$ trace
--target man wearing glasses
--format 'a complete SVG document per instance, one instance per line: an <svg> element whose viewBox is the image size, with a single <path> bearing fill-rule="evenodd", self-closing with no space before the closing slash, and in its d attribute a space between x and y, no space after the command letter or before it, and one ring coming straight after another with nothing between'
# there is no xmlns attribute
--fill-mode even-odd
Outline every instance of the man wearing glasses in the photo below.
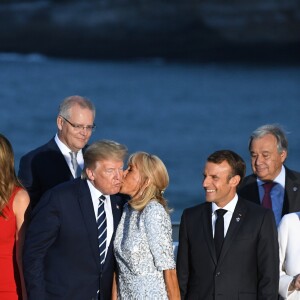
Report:
<svg viewBox="0 0 300 300"><path fill-rule="evenodd" d="M84 164L83 157L83 153L95 127L94 123L95 115L95 107L91 101L83 97L75 95L65 98L60 105L57 120L58 133L49 142L28 153L21 158L19 168L18 176L22 183L29 193L31 201L31 208L35 206L45 191L61 183L80 176Z"/></svg>

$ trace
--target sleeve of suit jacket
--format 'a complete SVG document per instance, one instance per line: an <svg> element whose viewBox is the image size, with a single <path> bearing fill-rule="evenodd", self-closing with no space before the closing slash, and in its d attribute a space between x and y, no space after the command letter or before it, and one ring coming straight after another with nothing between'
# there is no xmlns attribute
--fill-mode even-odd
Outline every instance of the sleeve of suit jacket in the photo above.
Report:
<svg viewBox="0 0 300 300"><path fill-rule="evenodd" d="M26 287L29 299L45 299L44 269L44 259L47 253L47 251L55 241L60 225L58 204L51 197L51 191L43 196L39 204L33 211L32 218L27 231L24 245L23 258L24 278L25 276Z"/></svg>
<svg viewBox="0 0 300 300"><path fill-rule="evenodd" d="M32 208L35 205L41 196L41 192L37 177L34 173L33 164L33 157L32 153L29 153L21 158L19 166L18 177L23 185L29 193Z"/></svg>
<svg viewBox="0 0 300 300"><path fill-rule="evenodd" d="M25 188L26 188L29 192L33 182L32 168L31 165L32 163L30 157L29 159L29 155L24 155L26 156L21 157L19 167L18 176L22 183Z"/></svg>
<svg viewBox="0 0 300 300"><path fill-rule="evenodd" d="M186 211L184 211L182 216L181 218L179 234L179 243L177 257L177 265L176 263L179 285L180 287L181 299L184 299L187 291L187 287L189 275L189 265L188 244L188 239L187 234L185 217L186 215Z"/></svg>
<svg viewBox="0 0 300 300"><path fill-rule="evenodd" d="M274 268L274 265L277 266L279 265L279 250L278 243L277 230L274 217L272 210L266 210L261 226L261 230L257 238L257 257L258 279L258 299L262 299L267 300L277 299L278 295L279 275L279 268Z"/></svg>

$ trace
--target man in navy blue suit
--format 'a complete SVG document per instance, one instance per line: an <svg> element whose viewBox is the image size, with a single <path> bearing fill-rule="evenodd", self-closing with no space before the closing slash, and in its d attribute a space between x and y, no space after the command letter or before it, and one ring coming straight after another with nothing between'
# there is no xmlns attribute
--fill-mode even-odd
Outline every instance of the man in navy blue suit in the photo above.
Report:
<svg viewBox="0 0 300 300"><path fill-rule="evenodd" d="M84 153L85 166L82 177L59 185L51 189L44 194L32 213L32 219L27 230L23 256L24 274L29 300L46 300L50 299L73 300L89 300L93 299L110 300L112 295L112 286L115 261L113 254L113 243L114 233L121 217L122 209L126 199L119 192L123 176L123 162L128 151L125 146L112 141L104 140L91 144ZM96 221L99 202L99 198L105 196L104 207L106 215L106 237L105 259L101 263L100 258L98 239L98 230Z"/></svg>
<svg viewBox="0 0 300 300"><path fill-rule="evenodd" d="M95 107L91 101L81 96L70 96L62 101L60 105L57 120L58 133L49 142L28 153L21 158L20 163L18 176L22 183L29 193L31 201L31 207L35 206L43 194L49 189L61 183L77 177L79 172L83 167L83 153L88 142L95 127L94 123L95 115ZM75 171L73 163L72 165L71 152L76 156L78 168Z"/></svg>

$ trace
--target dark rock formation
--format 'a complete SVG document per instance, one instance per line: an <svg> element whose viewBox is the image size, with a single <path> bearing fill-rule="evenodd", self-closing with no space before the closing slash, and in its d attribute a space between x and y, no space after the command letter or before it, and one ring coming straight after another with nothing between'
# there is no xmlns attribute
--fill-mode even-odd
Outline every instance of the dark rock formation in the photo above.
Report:
<svg viewBox="0 0 300 300"><path fill-rule="evenodd" d="M269 0L262 1L230 0L225 1L217 0L173 0L149 1L145 0L91 1L38 1L0 4L0 52L20 52L25 53L36 52L54 56L111 59L158 57L182 59L236 59L240 58L257 59L275 59L283 61L299 57L300 43L300 5L298 0L287 0L283 1Z"/></svg>

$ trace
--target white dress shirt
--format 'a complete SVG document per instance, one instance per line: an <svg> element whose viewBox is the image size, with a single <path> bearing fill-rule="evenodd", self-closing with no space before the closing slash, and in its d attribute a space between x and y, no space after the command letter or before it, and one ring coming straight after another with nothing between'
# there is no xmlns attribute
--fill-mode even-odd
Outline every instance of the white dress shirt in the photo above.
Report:
<svg viewBox="0 0 300 300"><path fill-rule="evenodd" d="M107 228L106 252L105 255L106 257L107 250L111 241L114 229L113 217L111 204L111 200L109 195L103 195L107 198L104 202L104 209L106 214ZM95 187L89 180L87 180L88 186L90 190L94 209L95 217L95 223L97 217L98 211L99 197L103 194L97 189Z"/></svg>
<svg viewBox="0 0 300 300"><path fill-rule="evenodd" d="M284 166L283 165L279 175L272 181L277 183L272 189L270 193L272 204L272 209L274 213L275 219L277 225L277 227L281 220L283 206L285 190L285 178L286 174ZM260 201L262 204L262 200L265 192L263 187L262 185L266 182L264 182L259 179L257 179L257 185L258 183Z"/></svg>
<svg viewBox="0 0 300 300"><path fill-rule="evenodd" d="M280 262L280 269L279 292L280 296L284 299L293 300L300 300L300 291L289 292L288 288L294 276L300 274L300 212L295 213L291 213L284 215L278 227L279 252Z"/></svg>
<svg viewBox="0 0 300 300"><path fill-rule="evenodd" d="M235 209L238 199L238 197L236 193L234 197L226 206L225 205L222 209L228 210L227 211L223 218L224 218L224 237L225 237L232 218L233 213ZM219 207L214 203L212 203L212 222L213 238L214 236L215 228L215 224L217 217L216 211L217 209L221 209L221 207Z"/></svg>
<svg viewBox="0 0 300 300"><path fill-rule="evenodd" d="M75 174L71 160L71 157L70 152L72 152L72 150L67 147L64 143L59 140L57 133L55 136L55 141L57 145L62 153L67 163L74 178L76 177ZM77 152L77 162L79 167L83 170L84 164L82 149Z"/></svg>

